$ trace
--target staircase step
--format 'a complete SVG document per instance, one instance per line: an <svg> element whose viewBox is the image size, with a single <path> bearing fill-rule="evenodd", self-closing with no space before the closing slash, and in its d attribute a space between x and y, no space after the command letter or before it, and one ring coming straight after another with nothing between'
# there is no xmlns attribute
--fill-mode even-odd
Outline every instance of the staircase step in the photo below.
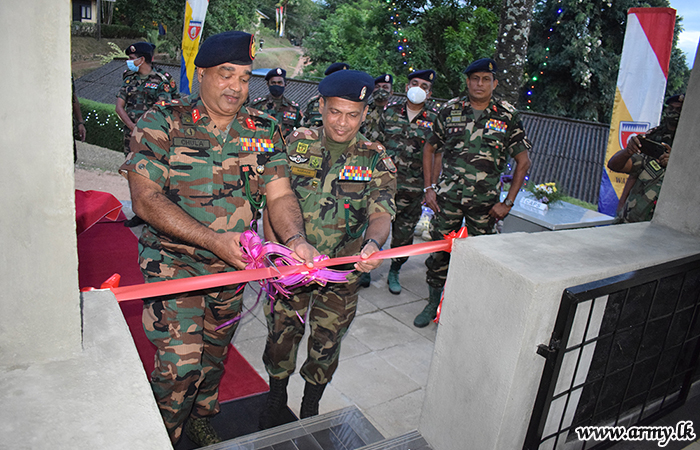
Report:
<svg viewBox="0 0 700 450"><path fill-rule="evenodd" d="M362 447L357 450L432 450L432 449L419 432L415 430L400 436L384 440Z"/></svg>
<svg viewBox="0 0 700 450"><path fill-rule="evenodd" d="M293 422L270 429L261 431L217 444L206 447L206 450L354 450L368 446L384 440L383 436L364 416L355 405L343 409Z"/></svg>

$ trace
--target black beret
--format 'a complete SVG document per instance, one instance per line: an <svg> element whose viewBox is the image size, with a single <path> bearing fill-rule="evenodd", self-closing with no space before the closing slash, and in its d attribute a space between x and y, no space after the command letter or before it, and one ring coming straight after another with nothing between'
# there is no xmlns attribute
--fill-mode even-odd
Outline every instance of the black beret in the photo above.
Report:
<svg viewBox="0 0 700 450"><path fill-rule="evenodd" d="M327 76L337 71L343 70L347 70L350 68L348 64L343 62L337 62L330 65L329 65L325 72L326 77Z"/></svg>
<svg viewBox="0 0 700 450"><path fill-rule="evenodd" d="M240 65L251 65L255 56L255 38L250 34L239 31L228 31L211 36L204 41L199 50L195 59L195 66L202 68L214 67L226 63L230 63Z"/></svg>
<svg viewBox="0 0 700 450"><path fill-rule="evenodd" d="M678 102L683 103L685 95L683 94L678 94L668 98L665 103L667 105L671 104L669 103Z"/></svg>
<svg viewBox="0 0 700 450"><path fill-rule="evenodd" d="M374 91L374 79L368 74L364 72L355 70L342 70L333 73L326 77L319 83L318 88L321 95L325 97L341 97L355 102L366 101L367 97Z"/></svg>
<svg viewBox="0 0 700 450"><path fill-rule="evenodd" d="M434 70L429 69L427 70L415 71L409 74L408 77L409 80L416 78L422 79L430 82L433 83L435 79L436 74Z"/></svg>
<svg viewBox="0 0 700 450"><path fill-rule="evenodd" d="M393 76L390 74L384 74L374 79L375 84L380 83L388 83L393 85Z"/></svg>
<svg viewBox="0 0 700 450"><path fill-rule="evenodd" d="M281 77L285 79L286 79L286 70L285 70L281 68L275 68L277 69L272 69L266 74L265 79L267 81L274 77Z"/></svg>
<svg viewBox="0 0 700 450"><path fill-rule="evenodd" d="M473 62L465 69L463 73L469 75L475 72L491 72L495 74L497 70L497 66L495 61L490 58L483 58Z"/></svg>
<svg viewBox="0 0 700 450"><path fill-rule="evenodd" d="M153 55L156 46L148 42L138 42L131 45L125 49L125 54L128 56L132 54L144 54Z"/></svg>

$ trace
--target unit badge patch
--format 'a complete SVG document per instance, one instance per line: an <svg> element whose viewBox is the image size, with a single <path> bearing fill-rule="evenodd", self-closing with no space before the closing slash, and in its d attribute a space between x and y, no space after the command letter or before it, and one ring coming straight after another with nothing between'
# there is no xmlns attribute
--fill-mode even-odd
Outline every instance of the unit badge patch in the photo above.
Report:
<svg viewBox="0 0 700 450"><path fill-rule="evenodd" d="M298 143L296 150L296 152L300 154L304 154L307 152L309 145L305 143Z"/></svg>
<svg viewBox="0 0 700 450"><path fill-rule="evenodd" d="M310 158L310 166L313 168L317 169L321 167L322 163L322 159L321 157L313 156L311 157Z"/></svg>

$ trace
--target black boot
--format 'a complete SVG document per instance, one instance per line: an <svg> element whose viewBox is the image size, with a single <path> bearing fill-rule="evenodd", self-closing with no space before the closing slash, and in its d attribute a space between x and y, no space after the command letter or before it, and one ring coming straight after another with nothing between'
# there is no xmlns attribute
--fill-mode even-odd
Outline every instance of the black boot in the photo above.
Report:
<svg viewBox="0 0 700 450"><path fill-rule="evenodd" d="M274 427L281 424L281 414L287 406L287 387L289 378L278 379L270 377L270 390L268 394L265 407L260 416L259 421L259 428L262 430Z"/></svg>
<svg viewBox="0 0 700 450"><path fill-rule="evenodd" d="M301 419L318 415L319 407L319 403L327 384L312 384L307 381L305 385L304 393L301 406L300 415Z"/></svg>

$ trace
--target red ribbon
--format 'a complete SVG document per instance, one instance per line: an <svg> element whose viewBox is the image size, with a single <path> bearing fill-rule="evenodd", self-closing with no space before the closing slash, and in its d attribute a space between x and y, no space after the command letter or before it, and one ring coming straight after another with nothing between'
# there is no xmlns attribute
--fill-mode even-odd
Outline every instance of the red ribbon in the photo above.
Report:
<svg viewBox="0 0 700 450"><path fill-rule="evenodd" d="M292 266L270 267L221 273L128 286L118 287L106 282L101 286L111 290L119 302L129 300L171 295L183 292L195 291L230 285L235 285L263 279L285 277L293 275L308 275L315 270L326 267L358 262L362 260L361 255L349 256L316 261L312 270L302 263ZM451 252L454 240L468 237L467 227L463 227L457 232L452 232L444 236L444 240L435 241L394 248L373 253L368 260L387 259L411 256L442 251ZM109 278L113 283L118 273ZM82 290L91 290L94 288L87 288Z"/></svg>

